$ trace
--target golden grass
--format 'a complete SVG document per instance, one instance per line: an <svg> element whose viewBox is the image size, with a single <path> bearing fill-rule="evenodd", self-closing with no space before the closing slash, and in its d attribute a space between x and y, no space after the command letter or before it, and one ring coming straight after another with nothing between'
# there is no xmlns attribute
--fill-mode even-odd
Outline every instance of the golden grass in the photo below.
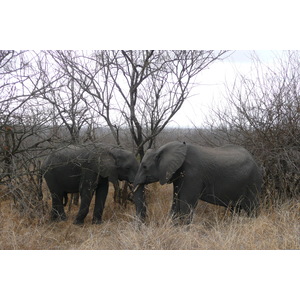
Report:
<svg viewBox="0 0 300 300"><path fill-rule="evenodd" d="M240 249L300 249L300 199L294 199L276 207L269 209L263 208L258 218L249 218L243 215L231 215L226 209L208 204L200 201L196 210L193 222L188 226L174 226L168 217L168 213L171 205L172 185L162 187L158 184L149 185L147 194L149 215L146 224L139 226L134 217L136 211L132 203L125 209L113 204L111 188L103 217L103 225L91 225L92 206L88 216L85 221L85 225L80 227L72 224L78 208L73 206L66 222L55 223L49 222L49 216L42 218L30 218L19 213L12 205L12 201L4 200L0 202L0 249L112 249L116 250L145 249L169 250L174 249L192 250L197 249L229 249L233 250ZM49 197L49 193L45 193L45 197Z"/></svg>

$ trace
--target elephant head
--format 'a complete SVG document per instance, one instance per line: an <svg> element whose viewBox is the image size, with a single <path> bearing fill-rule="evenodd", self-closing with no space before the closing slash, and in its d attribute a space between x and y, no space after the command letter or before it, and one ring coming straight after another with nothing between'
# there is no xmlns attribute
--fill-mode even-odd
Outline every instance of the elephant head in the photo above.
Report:
<svg viewBox="0 0 300 300"><path fill-rule="evenodd" d="M135 157L131 152L115 146L108 146L98 143L99 144L92 145L88 148L85 146L82 151L82 158L80 155L76 156L76 160L81 160L80 163L85 169L89 169L93 170L103 178L108 178L109 181L113 183L117 182L119 180L123 181L124 180L132 184L138 169L139 164Z"/></svg>
<svg viewBox="0 0 300 300"><path fill-rule="evenodd" d="M161 185L168 183L171 179L174 173L180 168L184 161L186 157L187 148L186 144L175 141L167 144L156 150L149 149L142 160L134 181L134 187L136 187L140 184L146 184L155 182L159 181Z"/></svg>
<svg viewBox="0 0 300 300"><path fill-rule="evenodd" d="M150 183L159 181L161 185L168 183L171 179L174 174L182 165L186 157L187 147L185 143L176 142L172 142L163 146L157 150L148 149L142 160L137 173L135 177L134 184L134 200L136 207L136 211L137 215L141 221L144 221L146 216L146 210L144 190L144 185Z"/></svg>
<svg viewBox="0 0 300 300"><path fill-rule="evenodd" d="M118 176L118 180L125 180L129 182L129 183L133 183L136 174L139 166L138 162L132 153L128 151L120 149L121 148L111 148L110 152L114 159L114 163Z"/></svg>

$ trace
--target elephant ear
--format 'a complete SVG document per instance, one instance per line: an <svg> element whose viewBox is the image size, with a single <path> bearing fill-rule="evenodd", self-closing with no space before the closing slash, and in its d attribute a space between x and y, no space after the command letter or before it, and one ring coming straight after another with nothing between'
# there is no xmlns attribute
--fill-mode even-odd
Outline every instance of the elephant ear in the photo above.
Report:
<svg viewBox="0 0 300 300"><path fill-rule="evenodd" d="M116 147L114 147L110 149L110 153L111 155L114 159L115 165L116 167L120 167L122 163L122 160L124 160L123 153L121 149Z"/></svg>
<svg viewBox="0 0 300 300"><path fill-rule="evenodd" d="M161 185L162 185L168 182L176 171L181 167L185 159L187 150L187 147L185 143L175 142L171 142L163 146L158 150L157 159L159 175L159 181Z"/></svg>
<svg viewBox="0 0 300 300"><path fill-rule="evenodd" d="M99 174L100 176L105 178L108 177L108 180L111 182L116 182L118 179L118 174L115 160L112 154L108 151L103 151L99 157L99 169L100 167Z"/></svg>

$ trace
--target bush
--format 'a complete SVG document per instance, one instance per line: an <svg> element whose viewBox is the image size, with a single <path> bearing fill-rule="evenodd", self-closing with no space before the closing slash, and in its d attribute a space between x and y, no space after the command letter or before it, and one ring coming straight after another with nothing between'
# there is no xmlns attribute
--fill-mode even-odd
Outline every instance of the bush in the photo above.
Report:
<svg viewBox="0 0 300 300"><path fill-rule="evenodd" d="M211 125L210 136L207 140L212 144L234 143L242 145L252 153L263 167L264 175L264 185L263 189L266 194L278 194L284 197L291 197L300 193L300 94L300 52L285 52L284 56L279 62L279 67L271 69L261 64L257 58L253 58L256 68L255 76L247 77L240 75L232 88L228 88L227 99L228 108L222 109L218 108L215 112L215 119L219 120L218 125Z"/></svg>

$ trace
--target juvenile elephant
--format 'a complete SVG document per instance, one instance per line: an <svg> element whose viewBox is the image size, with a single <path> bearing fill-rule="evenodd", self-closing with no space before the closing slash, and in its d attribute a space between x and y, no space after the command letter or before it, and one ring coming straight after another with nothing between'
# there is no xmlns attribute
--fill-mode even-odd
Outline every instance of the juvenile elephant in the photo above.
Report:
<svg viewBox="0 0 300 300"><path fill-rule="evenodd" d="M138 162L131 152L112 146L107 146L100 144L95 145L75 146L65 147L51 153L44 161L41 169L51 194L52 198L52 205L51 216L52 220L65 220L66 216L63 205L63 197L68 193L79 193L81 200L79 211L73 224L82 224L88 212L93 194L96 192L95 204L92 223L101 223L103 211L108 191L109 181L114 182L118 180L125 180L132 183L138 169Z"/></svg>
<svg viewBox="0 0 300 300"><path fill-rule="evenodd" d="M260 192L262 181L262 175L260 169L249 152L242 147L234 145L212 148L192 145L175 141L166 144L157 150L148 150L142 160L138 171L134 181L134 199L136 206L137 215L143 220L146 215L146 209L143 192L145 184L151 183L159 181L161 185L168 183L173 183L173 202L171 210L171 214L173 218L179 217L184 220L187 224L191 222L194 209L197 203L198 199L211 203L239 210L244 209L250 215L255 215L259 206L258 193Z"/></svg>

